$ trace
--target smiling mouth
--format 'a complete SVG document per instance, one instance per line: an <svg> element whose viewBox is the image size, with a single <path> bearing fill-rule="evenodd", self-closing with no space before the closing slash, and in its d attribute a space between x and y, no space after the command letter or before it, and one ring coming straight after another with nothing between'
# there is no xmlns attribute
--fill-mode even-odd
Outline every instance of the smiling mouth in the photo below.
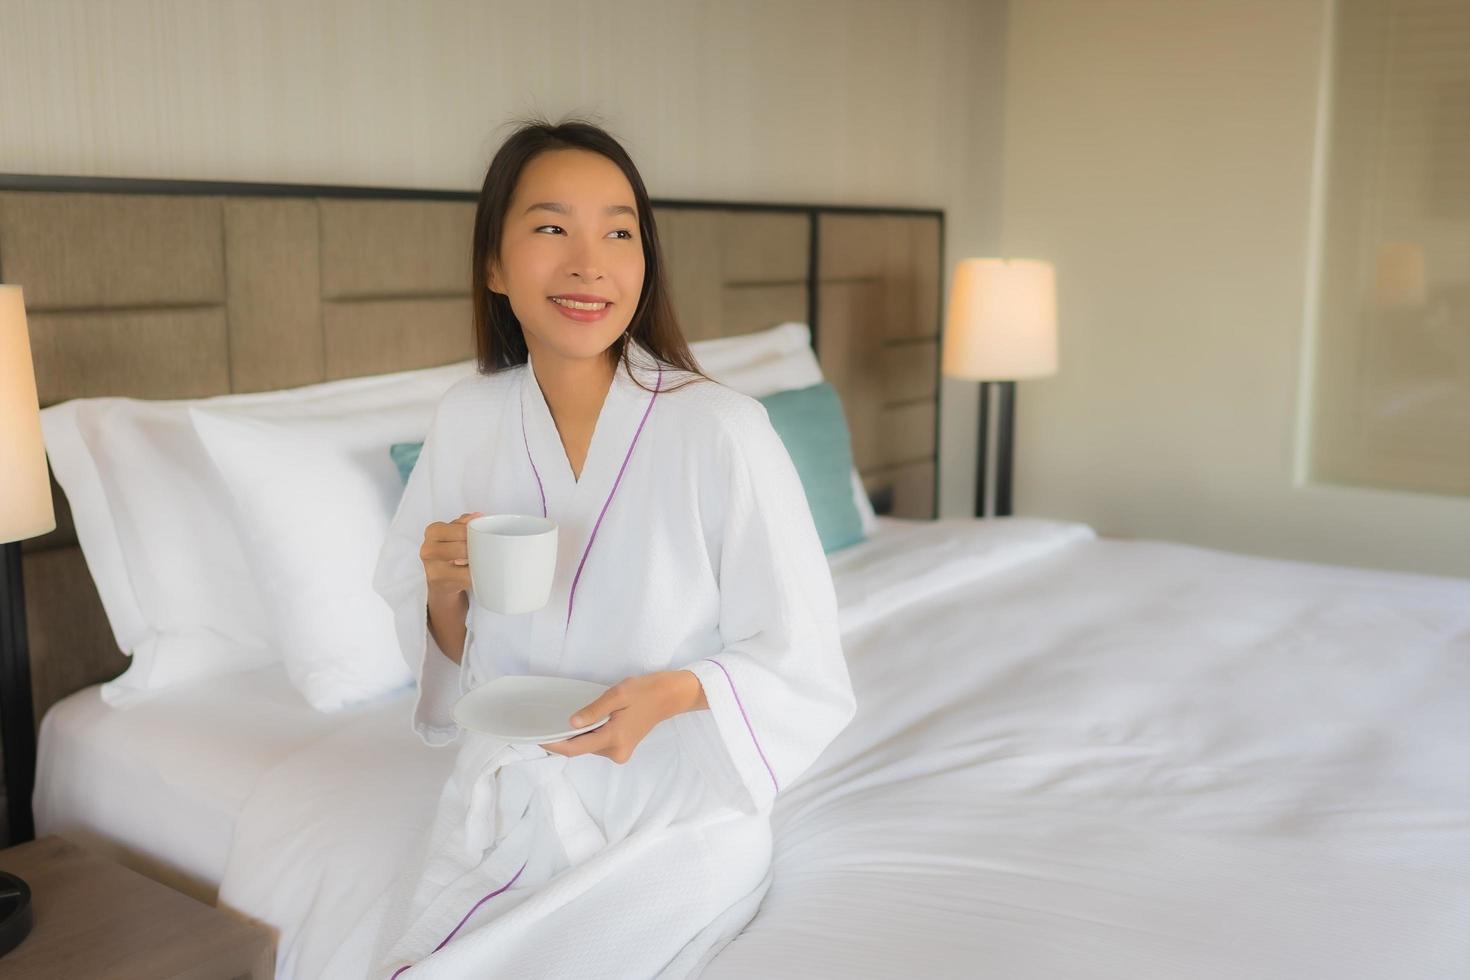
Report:
<svg viewBox="0 0 1470 980"><path fill-rule="evenodd" d="M548 300L558 307L558 311L561 316L572 321L587 324L599 322L608 317L612 303L608 301L591 301L574 300L563 297L548 297Z"/></svg>

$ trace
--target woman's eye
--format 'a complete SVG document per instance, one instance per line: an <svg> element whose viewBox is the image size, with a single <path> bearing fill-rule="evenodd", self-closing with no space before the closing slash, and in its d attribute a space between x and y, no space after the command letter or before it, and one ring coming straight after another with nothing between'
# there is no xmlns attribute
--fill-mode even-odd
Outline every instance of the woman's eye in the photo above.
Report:
<svg viewBox="0 0 1470 980"><path fill-rule="evenodd" d="M624 236L622 240L631 240L635 237L631 232L625 229L620 229L609 234ZM560 232L565 232L561 226L551 225L543 225L533 229L538 232L548 229L554 229Z"/></svg>

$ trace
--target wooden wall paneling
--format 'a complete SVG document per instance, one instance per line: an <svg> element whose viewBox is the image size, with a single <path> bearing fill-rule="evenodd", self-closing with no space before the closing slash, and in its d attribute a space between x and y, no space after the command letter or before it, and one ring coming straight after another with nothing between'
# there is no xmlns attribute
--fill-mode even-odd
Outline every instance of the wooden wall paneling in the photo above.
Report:
<svg viewBox="0 0 1470 980"><path fill-rule="evenodd" d="M229 326L231 391L250 392L301 386L326 380L321 298L319 206L313 199L255 198L227 198L223 208L227 310Z"/></svg>

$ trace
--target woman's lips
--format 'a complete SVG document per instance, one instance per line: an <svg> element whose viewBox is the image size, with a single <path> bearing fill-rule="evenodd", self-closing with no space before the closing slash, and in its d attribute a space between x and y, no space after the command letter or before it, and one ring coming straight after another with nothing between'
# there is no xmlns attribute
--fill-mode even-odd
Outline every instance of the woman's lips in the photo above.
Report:
<svg viewBox="0 0 1470 980"><path fill-rule="evenodd" d="M579 322L593 322L601 319L607 314L613 304L609 302L599 310L581 310L562 305L548 297L548 302L552 304L558 311L569 318Z"/></svg>

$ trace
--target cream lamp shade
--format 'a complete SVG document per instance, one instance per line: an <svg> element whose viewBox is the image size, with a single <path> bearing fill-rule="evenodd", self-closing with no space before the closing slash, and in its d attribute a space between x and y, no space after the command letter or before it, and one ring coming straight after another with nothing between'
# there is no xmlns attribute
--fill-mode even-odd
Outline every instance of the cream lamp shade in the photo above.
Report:
<svg viewBox="0 0 1470 980"><path fill-rule="evenodd" d="M19 285L0 285L0 543L13 542L47 533L56 527L50 490L22 290Z"/></svg>
<svg viewBox="0 0 1470 980"><path fill-rule="evenodd" d="M984 381L1006 381L1047 376L1057 372L1057 329L1054 267L1046 261L1023 259L974 258L959 261L951 285L944 343L943 374L955 378Z"/></svg>

